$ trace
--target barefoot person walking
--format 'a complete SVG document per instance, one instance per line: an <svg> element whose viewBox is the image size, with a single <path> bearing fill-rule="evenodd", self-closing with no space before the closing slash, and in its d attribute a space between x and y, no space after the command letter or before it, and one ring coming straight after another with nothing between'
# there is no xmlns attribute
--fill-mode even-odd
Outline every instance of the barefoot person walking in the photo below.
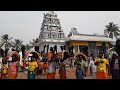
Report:
<svg viewBox="0 0 120 90"><path fill-rule="evenodd" d="M53 54L54 54L53 48L51 46L50 51L49 53L48 51L48 66L47 75L47 79L55 79L55 67L56 69L54 58L53 60L54 56Z"/></svg>
<svg viewBox="0 0 120 90"><path fill-rule="evenodd" d="M38 65L37 62L34 61L34 57L31 53L29 56L30 58L29 59L30 61L28 63L28 79L35 79L35 77Z"/></svg>
<svg viewBox="0 0 120 90"><path fill-rule="evenodd" d="M95 64L97 68L96 69L96 79L108 79L108 72L107 72L109 65L108 60L102 57L102 54L100 52L99 56L100 57L95 60Z"/></svg>
<svg viewBox="0 0 120 90"><path fill-rule="evenodd" d="M60 79L66 79L66 69L65 65L64 60L59 61L61 62L59 71L60 77Z"/></svg>
<svg viewBox="0 0 120 90"><path fill-rule="evenodd" d="M80 63L78 63L76 69L76 79L84 79L85 76L84 71L82 68Z"/></svg>
<svg viewBox="0 0 120 90"><path fill-rule="evenodd" d="M95 63L95 59L93 58L91 58L89 63L90 73L92 75L92 79L96 79L96 67L94 63Z"/></svg>
<svg viewBox="0 0 120 90"><path fill-rule="evenodd" d="M11 79L16 79L18 71L17 72L17 67L18 61L17 61L15 56L12 56L12 61L8 69L8 78Z"/></svg>

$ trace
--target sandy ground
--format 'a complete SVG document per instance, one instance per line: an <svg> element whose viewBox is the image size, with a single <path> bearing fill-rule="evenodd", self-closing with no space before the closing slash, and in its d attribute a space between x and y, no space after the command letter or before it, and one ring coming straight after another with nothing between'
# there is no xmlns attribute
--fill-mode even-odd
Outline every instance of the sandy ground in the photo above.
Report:
<svg viewBox="0 0 120 90"><path fill-rule="evenodd" d="M67 71L67 79L76 79L75 72L75 67L73 68L69 68L68 66ZM23 72L19 72L17 78L18 79L27 79L27 71L24 71L24 74ZM46 73L45 75L43 72L42 76L38 76L37 79L47 79ZM89 69L86 75L86 78L84 79L92 79L90 74ZM60 79L59 78L58 68L56 71L56 79ZM111 77L108 78L111 79ZM1 77L1 73L0 75Z"/></svg>
<svg viewBox="0 0 120 90"><path fill-rule="evenodd" d="M71 69L73 68L69 69L71 68L67 68L67 79L76 79L75 72L75 68ZM22 72L20 74L19 72L17 79L27 79L27 72L23 72L25 73ZM38 79L47 79L46 74L42 73L44 74L42 76L38 76L37 80ZM87 77L84 79L92 79L90 74L91 73L87 72ZM59 79L59 75L58 70L57 68L56 75L56 79ZM111 79L111 77L108 78ZM88 69L88 71L89 71L89 70Z"/></svg>

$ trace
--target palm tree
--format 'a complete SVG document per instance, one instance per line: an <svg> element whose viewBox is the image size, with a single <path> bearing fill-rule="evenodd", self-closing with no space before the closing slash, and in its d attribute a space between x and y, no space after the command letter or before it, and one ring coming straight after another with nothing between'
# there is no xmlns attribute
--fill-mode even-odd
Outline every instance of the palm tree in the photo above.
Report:
<svg viewBox="0 0 120 90"><path fill-rule="evenodd" d="M26 46L26 50L28 50L32 47L28 44L26 44L25 48Z"/></svg>
<svg viewBox="0 0 120 90"><path fill-rule="evenodd" d="M103 31L106 32L109 34L109 38L112 38L112 40L114 36L116 39L117 39L120 34L120 31L118 25L113 23L114 22L110 22L109 25L104 26L107 28Z"/></svg>
<svg viewBox="0 0 120 90"><path fill-rule="evenodd" d="M14 43L13 41L12 43L13 49L14 47L16 51L19 51L21 48L23 41L18 39L15 39Z"/></svg>
<svg viewBox="0 0 120 90"><path fill-rule="evenodd" d="M11 47L12 46L11 41L12 37L8 37L10 36L7 34L3 35L0 37L2 38L0 44L0 48L5 45L5 49L7 49Z"/></svg>
<svg viewBox="0 0 120 90"><path fill-rule="evenodd" d="M39 39L37 38L35 39L33 39L32 42L30 40L30 45L34 46L33 47L37 45L39 41Z"/></svg>

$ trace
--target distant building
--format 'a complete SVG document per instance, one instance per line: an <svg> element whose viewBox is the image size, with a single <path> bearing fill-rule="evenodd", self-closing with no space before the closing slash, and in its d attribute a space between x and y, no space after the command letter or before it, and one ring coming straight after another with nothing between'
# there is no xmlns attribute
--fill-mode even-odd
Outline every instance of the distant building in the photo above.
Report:
<svg viewBox="0 0 120 90"><path fill-rule="evenodd" d="M69 34L68 37L66 39L66 45L69 46L74 45L74 53L79 52L85 53L86 55L93 54L96 56L99 52L103 52L103 48L102 44L104 41L105 45L105 52L108 48L109 49L110 44L116 41L112 40L114 39L109 38L106 36L102 35L98 35L94 34L94 35L85 34L81 34L77 33L71 34L71 30L70 32L70 36Z"/></svg>

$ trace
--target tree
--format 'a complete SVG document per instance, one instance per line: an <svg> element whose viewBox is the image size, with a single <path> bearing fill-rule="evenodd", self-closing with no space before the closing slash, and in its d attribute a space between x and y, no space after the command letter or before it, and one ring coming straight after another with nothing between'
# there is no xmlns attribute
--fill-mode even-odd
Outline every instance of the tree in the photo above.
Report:
<svg viewBox="0 0 120 90"><path fill-rule="evenodd" d="M116 39L117 39L120 34L120 31L118 25L113 23L114 22L110 22L109 25L104 26L107 28L103 31L106 32L109 34L109 38L112 38L112 40L114 36Z"/></svg>
<svg viewBox="0 0 120 90"><path fill-rule="evenodd" d="M33 39L32 42L30 40L30 45L34 46L33 47L37 45L39 41L39 39L37 38L35 39Z"/></svg>
<svg viewBox="0 0 120 90"><path fill-rule="evenodd" d="M26 50L28 50L32 47L28 44L26 44L25 48L26 46Z"/></svg>
<svg viewBox="0 0 120 90"><path fill-rule="evenodd" d="M5 55L6 57L9 50L7 47L5 50Z"/></svg>
<svg viewBox="0 0 120 90"><path fill-rule="evenodd" d="M4 55L4 51L1 47L0 49L0 57L3 57Z"/></svg>
<svg viewBox="0 0 120 90"><path fill-rule="evenodd" d="M94 33L93 35L98 35L98 33Z"/></svg>
<svg viewBox="0 0 120 90"><path fill-rule="evenodd" d="M11 47L12 46L11 41L12 37L8 37L10 36L7 34L3 35L0 37L2 38L0 43L0 47L4 46L5 44L5 49L7 49Z"/></svg>
<svg viewBox="0 0 120 90"><path fill-rule="evenodd" d="M12 43L13 49L14 47L16 51L19 51L21 48L23 41L18 39L15 39L14 43L13 41Z"/></svg>

